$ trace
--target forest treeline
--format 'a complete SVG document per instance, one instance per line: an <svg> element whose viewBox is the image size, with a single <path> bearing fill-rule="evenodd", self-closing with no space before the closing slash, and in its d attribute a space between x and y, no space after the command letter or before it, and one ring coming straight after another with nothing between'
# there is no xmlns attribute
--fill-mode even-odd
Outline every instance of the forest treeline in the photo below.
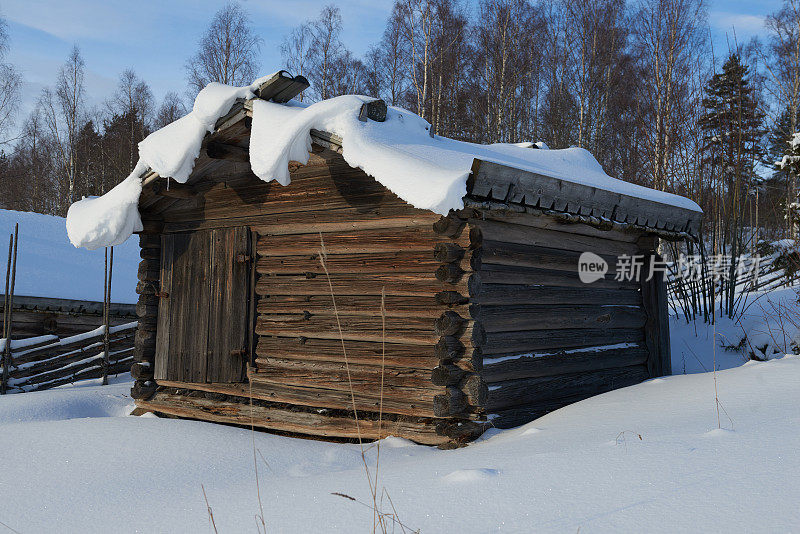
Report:
<svg viewBox="0 0 800 534"><path fill-rule="evenodd" d="M77 44L29 117L14 117L21 84L20 72L5 60L10 44L5 25L0 25L0 114L2 207L63 215L70 203L86 195L102 195L127 175L137 160L137 143L149 133L183 115L199 89L211 81L243 85L264 73L258 58L279 56L288 71L308 77L312 87L301 96L309 102L351 93L376 96L428 119L438 135L480 143L543 141L551 148L583 147L592 152L610 176L694 198L706 211L704 229L714 250L746 247L754 238L790 236L793 229L786 210L798 194L795 174L774 165L789 149L800 105L800 0L786 0L781 9L767 17L763 41L737 42L732 34L725 50L713 49L705 4L700 0L553 0L396 0L381 37L359 58L342 39L343 19L335 3L287 33L279 50L265 50L248 12L239 4L229 4L214 15L198 44L196 54L185 61L186 84L157 102L146 81L130 68L121 72L117 89L101 106L86 106L83 59Z"/></svg>

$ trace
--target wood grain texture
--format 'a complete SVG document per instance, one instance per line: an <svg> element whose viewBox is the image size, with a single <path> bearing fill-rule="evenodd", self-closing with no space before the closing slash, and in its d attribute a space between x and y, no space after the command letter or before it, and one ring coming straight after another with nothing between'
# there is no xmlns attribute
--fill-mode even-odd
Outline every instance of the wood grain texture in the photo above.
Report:
<svg viewBox="0 0 800 534"><path fill-rule="evenodd" d="M580 395L593 395L638 383L648 378L647 368L643 364L629 367L608 369L582 373L564 374L533 378L526 378L511 380L494 384L489 388L486 409L489 413L511 407L528 405L533 406L540 402Z"/></svg>
<svg viewBox="0 0 800 534"><path fill-rule="evenodd" d="M360 437L367 440L380 439L389 435L399 436L422 444L437 445L450 441L448 437L436 434L434 421L420 418L409 419L399 418L379 422L374 419L360 418L358 427L351 416L320 413L315 410L303 410L293 409L277 404L265 406L256 405L251 407L249 403L235 403L223 401L174 395L159 392L149 401L136 400L137 406L144 410L182 417L248 426L252 423L258 428L308 435L352 439Z"/></svg>

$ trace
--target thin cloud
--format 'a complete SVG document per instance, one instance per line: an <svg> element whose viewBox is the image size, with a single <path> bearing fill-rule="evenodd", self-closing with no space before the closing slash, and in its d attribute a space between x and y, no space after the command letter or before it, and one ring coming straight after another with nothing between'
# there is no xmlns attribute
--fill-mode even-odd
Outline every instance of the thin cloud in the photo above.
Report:
<svg viewBox="0 0 800 534"><path fill-rule="evenodd" d="M717 31L725 33L735 30L738 36L743 37L749 37L760 33L764 31L765 16L718 11L712 11L709 18L712 28Z"/></svg>

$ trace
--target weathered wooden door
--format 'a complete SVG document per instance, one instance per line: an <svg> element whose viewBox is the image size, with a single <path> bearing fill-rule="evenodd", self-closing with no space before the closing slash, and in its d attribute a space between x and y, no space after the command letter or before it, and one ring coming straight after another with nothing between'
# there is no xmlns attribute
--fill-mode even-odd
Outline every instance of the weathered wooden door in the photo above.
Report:
<svg viewBox="0 0 800 534"><path fill-rule="evenodd" d="M161 287L156 344L155 379L189 382L243 382L246 375L246 365L252 332L248 314L251 265L250 234L247 227L235 227L166 235L162 236Z"/></svg>

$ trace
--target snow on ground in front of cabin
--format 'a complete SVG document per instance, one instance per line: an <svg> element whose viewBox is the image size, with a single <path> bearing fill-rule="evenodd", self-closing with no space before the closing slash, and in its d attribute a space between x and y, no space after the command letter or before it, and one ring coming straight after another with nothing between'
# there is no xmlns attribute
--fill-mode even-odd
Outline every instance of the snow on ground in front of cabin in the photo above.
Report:
<svg viewBox="0 0 800 534"><path fill-rule="evenodd" d="M0 283L4 283L9 237L13 232L15 223L19 223L19 234L17 268L15 295L99 301L103 301L104 263L104 250L90 251L73 247L67 237L64 218L36 213L0 210L0 264L3 268ZM112 281L112 302L135 303L138 296L135 292L139 259L139 247L135 239L114 248L114 267Z"/></svg>
<svg viewBox="0 0 800 534"><path fill-rule="evenodd" d="M675 311L671 308L670 329L673 374L697 373L736 367L750 360L749 354L753 352L760 360L797 352L800 339L800 307L799 298L800 286L796 286L754 291L744 296L740 305L741 315L735 319L717 316L715 325L703 325L702 320L691 322L675 316ZM711 343L711 339L716 339L716 343Z"/></svg>
<svg viewBox="0 0 800 534"><path fill-rule="evenodd" d="M512 430L492 431L466 448L444 451L388 437L381 445L380 486L388 492L403 523L422 532L714 532L792 531L800 522L800 449L800 356L787 356L765 362L749 362L715 373L722 410L718 429L712 373L686 374L657 379L585 400ZM259 513L253 466L253 442L257 451L264 516L269 532L366 532L371 529L372 512L362 505L331 493L341 492L364 502L371 501L358 446L292 438L204 422L127 416L133 405L125 379L104 388L95 381L48 391L0 396L0 444L5 468L0 471L0 522L20 532L83 532L211 532L201 485L204 489L220 533L257 531L254 516ZM690 336L688 343L700 358L708 358L707 338ZM374 465L375 448L369 450L370 465Z"/></svg>

